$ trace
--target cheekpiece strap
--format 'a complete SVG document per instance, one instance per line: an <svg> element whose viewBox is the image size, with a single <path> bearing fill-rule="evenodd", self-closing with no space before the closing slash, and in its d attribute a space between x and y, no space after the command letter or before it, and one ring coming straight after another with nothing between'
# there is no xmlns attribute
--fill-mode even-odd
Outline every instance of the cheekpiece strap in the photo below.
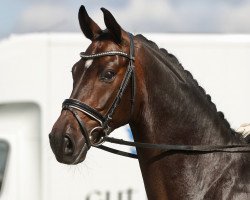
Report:
<svg viewBox="0 0 250 200"><path fill-rule="evenodd" d="M134 43L133 36L130 32L129 34L130 42L130 56L129 57L131 58L128 58L132 61L135 61L134 48Z"/></svg>

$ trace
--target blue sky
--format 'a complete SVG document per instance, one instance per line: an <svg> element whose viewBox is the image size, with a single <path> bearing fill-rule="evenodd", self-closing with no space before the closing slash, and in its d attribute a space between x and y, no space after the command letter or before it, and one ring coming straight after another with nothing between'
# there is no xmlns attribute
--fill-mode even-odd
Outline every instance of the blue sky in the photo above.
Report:
<svg viewBox="0 0 250 200"><path fill-rule="evenodd" d="M81 4L85 5L90 15L100 26L104 28L102 14L99 8L104 7L110 10L116 18L119 23L127 30L135 33L144 32L185 33L250 33L250 0L154 0L87 0L1 0L0 13L0 38L7 37L13 33L42 32L79 32L80 30L78 25L77 16L78 9Z"/></svg>

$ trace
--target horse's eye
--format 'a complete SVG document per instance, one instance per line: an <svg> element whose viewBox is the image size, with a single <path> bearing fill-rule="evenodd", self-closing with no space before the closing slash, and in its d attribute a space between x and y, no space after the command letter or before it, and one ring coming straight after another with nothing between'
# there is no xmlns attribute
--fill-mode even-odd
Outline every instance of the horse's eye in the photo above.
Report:
<svg viewBox="0 0 250 200"><path fill-rule="evenodd" d="M101 77L100 77L102 81L108 81L109 82L113 80L116 74L114 71L108 70L109 71L104 71L101 75Z"/></svg>

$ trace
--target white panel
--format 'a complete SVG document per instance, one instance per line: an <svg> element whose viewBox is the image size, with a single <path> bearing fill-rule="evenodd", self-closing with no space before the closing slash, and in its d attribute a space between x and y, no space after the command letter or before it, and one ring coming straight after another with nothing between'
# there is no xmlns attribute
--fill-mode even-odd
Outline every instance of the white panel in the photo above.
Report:
<svg viewBox="0 0 250 200"><path fill-rule="evenodd" d="M0 102L26 101L39 102L45 101L45 97L44 92L46 88L47 74L46 74L48 62L47 57L48 52L46 48L47 44L46 35L40 35L36 37L29 35L25 35L17 37L14 36L7 40L0 41L0 83L0 95L1 93Z"/></svg>
<svg viewBox="0 0 250 200"><path fill-rule="evenodd" d="M1 200L14 200L12 199L25 200L34 199L39 200L41 196L41 173L41 169L40 168L41 162L40 127L40 113L39 109L36 105L32 104L27 104L24 103L20 104L0 104L0 138L7 140L10 146L10 151L8 163L6 170L6 174L5 179L3 184L3 188L1 196Z"/></svg>

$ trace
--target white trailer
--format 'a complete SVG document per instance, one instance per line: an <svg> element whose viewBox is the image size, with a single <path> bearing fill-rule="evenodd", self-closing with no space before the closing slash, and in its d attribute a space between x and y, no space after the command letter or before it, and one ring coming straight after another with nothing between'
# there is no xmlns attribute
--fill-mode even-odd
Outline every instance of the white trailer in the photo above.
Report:
<svg viewBox="0 0 250 200"><path fill-rule="evenodd" d="M61 105L64 99L69 97L72 88L71 67L79 58L79 53L85 50L90 42L81 34L54 34L37 34L15 35L0 41L0 182L0 200L66 200L70 199L79 200L147 200L140 171L138 161L113 155L94 148L90 150L84 163L74 166L69 166L58 163L50 149L48 135L53 124L61 112ZM234 128L238 127L242 122L250 122L250 35L187 35L145 34L147 37L177 56L185 68L189 70L211 96L218 109L223 111L226 117ZM128 138L129 127L124 127L115 132L112 136Z"/></svg>

